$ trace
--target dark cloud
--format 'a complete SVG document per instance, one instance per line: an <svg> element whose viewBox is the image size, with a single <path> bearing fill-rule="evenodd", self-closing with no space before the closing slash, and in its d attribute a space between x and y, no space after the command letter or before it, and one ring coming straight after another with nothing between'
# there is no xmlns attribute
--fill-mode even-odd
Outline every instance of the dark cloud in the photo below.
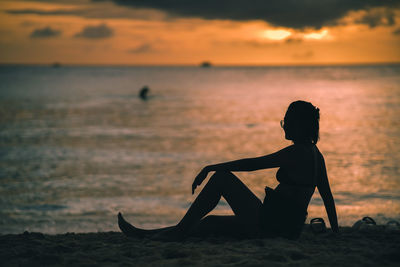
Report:
<svg viewBox="0 0 400 267"><path fill-rule="evenodd" d="M365 24L369 26L371 28L373 28L377 26L391 26L395 24L395 15L392 9L376 9L374 10L368 10L367 14L366 14L359 19L354 22L358 23Z"/></svg>
<svg viewBox="0 0 400 267"><path fill-rule="evenodd" d="M75 16L87 18L110 19L119 19L123 18L148 20L155 19L162 19L166 16L159 11L151 10L140 10L129 8L122 6L118 6L108 3L107 5L103 4L93 4L89 6L82 7L70 9L62 8L48 10L50 9L45 10L41 9L11 9L5 10L5 13L13 15L28 15L51 16Z"/></svg>
<svg viewBox="0 0 400 267"><path fill-rule="evenodd" d="M128 6L135 8L151 8L164 11L173 16L190 17L198 17L206 19L226 19L243 21L252 20L263 20L274 25L301 29L309 27L316 28L320 28L325 25L332 25L336 21L344 16L350 11L354 11L368 9L376 7L400 7L400 1L396 0L313 0L279 0L274 1L260 0L255 0L251 1L245 0L204 0L200 1L196 0L176 0L172 1L158 0L110 0L119 5ZM364 23L369 23L367 19Z"/></svg>
<svg viewBox="0 0 400 267"><path fill-rule="evenodd" d="M128 50L129 53L133 53L136 54L152 52L154 51L153 47L149 44L143 44L139 46L132 49Z"/></svg>
<svg viewBox="0 0 400 267"><path fill-rule="evenodd" d="M23 15L28 14L48 16L55 15L82 15L82 10L78 9L62 9L50 10L30 9L11 9L5 11L6 13L16 15Z"/></svg>
<svg viewBox="0 0 400 267"><path fill-rule="evenodd" d="M318 28L335 25L350 11L367 10L367 14L356 22L366 24L372 27L380 25L392 25L394 21L394 12L389 9L400 8L400 0L268 0L254 0L250 1L244 0L176 0L172 1L160 0L92 0L92 5L84 5L84 1L73 1L73 4L82 4L74 9L56 9L52 10L32 9L15 9L5 10L6 13L15 15L32 14L44 16L78 16L88 18L105 18L162 19L177 17L197 17L205 19L223 19L241 21L262 20L276 26L281 26L299 29L310 28ZM377 7L386 11L370 11ZM68 3L68 1L57 1L61 3ZM41 0L45 2L54 2L49 0ZM111 1L118 5L110 5Z"/></svg>
<svg viewBox="0 0 400 267"><path fill-rule="evenodd" d="M56 37L60 35L61 33L61 31L53 29L50 27L46 27L44 28L36 29L30 34L30 38L47 38Z"/></svg>
<svg viewBox="0 0 400 267"><path fill-rule="evenodd" d="M94 26L90 25L83 28L81 32L75 34L75 37L81 38L96 39L101 39L113 37L114 33L113 29L109 27L105 24L99 24L101 25Z"/></svg>
<svg viewBox="0 0 400 267"><path fill-rule="evenodd" d="M397 29L392 32L394 35L400 35L400 28Z"/></svg>

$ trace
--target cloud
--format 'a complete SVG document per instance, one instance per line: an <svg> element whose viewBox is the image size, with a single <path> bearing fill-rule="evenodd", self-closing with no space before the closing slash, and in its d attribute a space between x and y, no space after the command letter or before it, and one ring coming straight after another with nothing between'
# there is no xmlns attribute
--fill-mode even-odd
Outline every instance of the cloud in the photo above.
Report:
<svg viewBox="0 0 400 267"><path fill-rule="evenodd" d="M368 12L359 19L355 21L356 23L365 24L372 28L379 26L391 26L395 24L395 15L392 9L381 9L383 8L379 9L368 10Z"/></svg>
<svg viewBox="0 0 400 267"><path fill-rule="evenodd" d="M243 0L204 0L200 1L196 0L177 0L173 1L157 0L110 0L121 6L128 6L134 8L150 8L164 11L172 16L181 17L198 17L206 19L225 19L242 21L255 20L263 20L273 25L301 29L310 27L318 29L326 25L332 25L336 21L343 17L350 11L364 10L376 7L400 7L400 2L397 0L333 0L317 1L307 0L303 1L297 0L283 0L277 1L255 0L251 1ZM366 19L363 23L371 24L370 20Z"/></svg>
<svg viewBox="0 0 400 267"><path fill-rule="evenodd" d="M392 32L394 35L400 35L400 28L398 28Z"/></svg>
<svg viewBox="0 0 400 267"><path fill-rule="evenodd" d="M5 13L13 15L27 15L50 16L75 16L87 18L108 19L122 19L120 18L134 19L149 20L156 19L161 20L166 17L164 13L159 11L153 10L136 9L128 8L124 6L118 6L111 3L94 3L85 7L73 8L42 9L34 9L30 8L26 9L11 9L5 10Z"/></svg>
<svg viewBox="0 0 400 267"><path fill-rule="evenodd" d="M50 38L59 36L61 33L61 31L53 29L52 28L48 26L49 27L39 28L41 29L36 29L30 34L30 38Z"/></svg>
<svg viewBox="0 0 400 267"><path fill-rule="evenodd" d="M129 53L139 54L141 53L145 53L154 51L153 47L149 44L143 44L135 48L128 50Z"/></svg>
<svg viewBox="0 0 400 267"><path fill-rule="evenodd" d="M292 44L302 43L303 41L303 39L295 37L290 37L286 39L285 38L285 43Z"/></svg>
<svg viewBox="0 0 400 267"><path fill-rule="evenodd" d="M15 15L33 14L44 16L76 16L88 18L111 19L123 18L153 20L162 20L182 17L242 21L261 20L276 26L300 29L311 28L318 29L324 26L330 26L339 24L342 18L352 11L367 11L367 14L356 22L366 24L372 27L379 25L389 25L394 22L394 15L393 8L400 8L400 0L273 0L254 0L250 1L244 0L176 0L172 1L160 0L91 0L90 6L84 1L72 1L76 8L63 8L50 10L38 9L9 9L4 12ZM382 8L387 11L375 12L368 12L376 8ZM49 0L40 0L44 2L54 3ZM64 4L69 1L57 1Z"/></svg>
<svg viewBox="0 0 400 267"><path fill-rule="evenodd" d="M24 15L28 14L48 16L57 15L82 15L82 13L83 13L81 9L60 9L50 10L30 9L9 9L11 10L6 10L5 13L15 15Z"/></svg>
<svg viewBox="0 0 400 267"><path fill-rule="evenodd" d="M101 25L94 26L90 25L83 28L81 32L75 34L75 37L81 38L94 39L100 39L109 38L113 36L114 34L114 30L106 25L107 24L99 24Z"/></svg>

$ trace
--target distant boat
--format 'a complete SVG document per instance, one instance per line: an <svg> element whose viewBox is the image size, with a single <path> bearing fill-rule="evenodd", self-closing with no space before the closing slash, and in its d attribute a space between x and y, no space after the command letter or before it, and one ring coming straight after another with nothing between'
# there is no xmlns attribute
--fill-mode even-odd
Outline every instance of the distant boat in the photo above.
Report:
<svg viewBox="0 0 400 267"><path fill-rule="evenodd" d="M50 65L54 68L58 68L61 67L61 63L57 62L55 62L52 64Z"/></svg>
<svg viewBox="0 0 400 267"><path fill-rule="evenodd" d="M212 64L210 62L206 61L204 62L202 62L200 66L204 68L207 68L212 66Z"/></svg>

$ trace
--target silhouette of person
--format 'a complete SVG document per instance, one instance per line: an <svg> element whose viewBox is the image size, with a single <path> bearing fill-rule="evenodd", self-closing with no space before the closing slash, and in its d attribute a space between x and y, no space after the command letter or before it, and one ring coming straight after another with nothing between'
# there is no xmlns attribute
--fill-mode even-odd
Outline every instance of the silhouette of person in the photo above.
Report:
<svg viewBox="0 0 400 267"><path fill-rule="evenodd" d="M147 237L166 240L179 240L189 236L197 236L204 237L209 235L239 237L267 237L280 236L290 238L295 238L299 237L306 219L308 206L316 186L323 200L332 230L338 233L338 225L335 205L328 180L324 158L316 145L319 138L319 109L308 102L302 101L295 101L289 105L281 126L284 130L286 139L291 140L293 144L274 153L259 157L242 159L208 166L204 167L195 178L192 187L192 195L195 190L206 178L210 172L214 173L197 197L181 220L177 225L160 229L146 230L138 228L129 223L123 218L121 213L118 214L118 224L123 233L130 237ZM232 172L246 172L279 167L276 176L279 183L275 189L265 187L266 195L263 202L254 195ZM215 208L221 197L225 198L235 215L227 216L206 215Z"/></svg>
<svg viewBox="0 0 400 267"><path fill-rule="evenodd" d="M144 86L139 92L139 97L143 100L147 100L148 98L149 88L146 86Z"/></svg>

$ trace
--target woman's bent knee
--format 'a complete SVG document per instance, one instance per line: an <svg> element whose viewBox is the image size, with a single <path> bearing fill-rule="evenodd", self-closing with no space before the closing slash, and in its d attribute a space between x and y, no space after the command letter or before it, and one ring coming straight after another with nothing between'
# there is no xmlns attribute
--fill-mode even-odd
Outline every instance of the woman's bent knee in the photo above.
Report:
<svg viewBox="0 0 400 267"><path fill-rule="evenodd" d="M220 176L228 176L233 175L231 171L223 170L219 170L215 172L215 175Z"/></svg>
<svg viewBox="0 0 400 267"><path fill-rule="evenodd" d="M236 178L234 174L231 173L233 172L227 171L216 171L212 177L212 178L220 180L225 180L229 179Z"/></svg>
<svg viewBox="0 0 400 267"><path fill-rule="evenodd" d="M225 186L229 186L236 181L240 181L232 172L228 171L216 171L212 177L210 178L210 182L215 184L217 187L222 188L220 189L227 187Z"/></svg>

